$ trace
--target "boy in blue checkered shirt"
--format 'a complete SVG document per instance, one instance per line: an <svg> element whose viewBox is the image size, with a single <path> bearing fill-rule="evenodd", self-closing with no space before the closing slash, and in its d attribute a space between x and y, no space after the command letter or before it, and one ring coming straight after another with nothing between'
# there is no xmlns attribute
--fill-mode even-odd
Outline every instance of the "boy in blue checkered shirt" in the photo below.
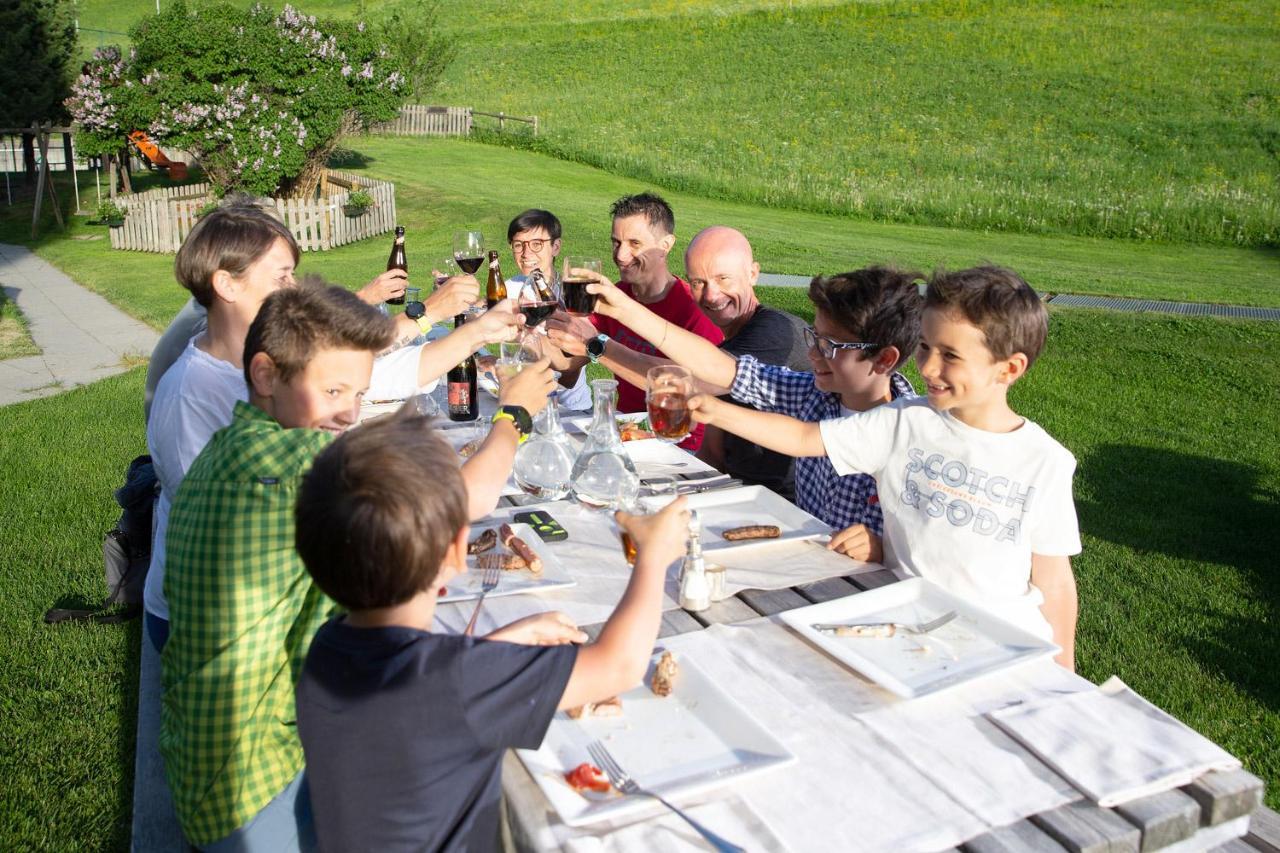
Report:
<svg viewBox="0 0 1280 853"><path fill-rule="evenodd" d="M876 266L836 275L814 277L808 292L815 309L814 326L805 330L812 372L800 372L762 363L750 356L735 357L657 316L617 288L601 282L587 287L600 295L595 312L615 318L662 349L664 353L693 372L703 393L732 394L733 398L765 412L779 413L812 423L865 411L895 399L916 397L910 383L898 370L916 348L920 333L921 299L918 286L920 274ZM874 478L865 474L840 475L826 456L798 458L795 472L796 504L838 530L827 547L856 559L881 562L883 519Z"/></svg>

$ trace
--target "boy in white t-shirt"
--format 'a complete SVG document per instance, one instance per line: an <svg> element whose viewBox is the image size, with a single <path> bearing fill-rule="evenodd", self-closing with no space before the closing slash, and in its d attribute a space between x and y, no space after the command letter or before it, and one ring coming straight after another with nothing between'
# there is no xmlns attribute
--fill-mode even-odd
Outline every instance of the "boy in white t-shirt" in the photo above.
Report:
<svg viewBox="0 0 1280 853"><path fill-rule="evenodd" d="M717 426L778 451L799 456L827 455L841 475L862 471L875 477L885 520L885 565L928 579L1061 646L1058 662L1073 670L1077 596L1069 558L1082 550L1072 492L1075 458L1039 426L1013 412L1007 401L1008 388L1031 367L1047 336L1047 311L1032 288L1010 270L986 266L936 275L929 281L916 363L928 389L926 398L903 399L848 417L809 424L780 415L748 411L705 395L690 401L695 420Z"/></svg>

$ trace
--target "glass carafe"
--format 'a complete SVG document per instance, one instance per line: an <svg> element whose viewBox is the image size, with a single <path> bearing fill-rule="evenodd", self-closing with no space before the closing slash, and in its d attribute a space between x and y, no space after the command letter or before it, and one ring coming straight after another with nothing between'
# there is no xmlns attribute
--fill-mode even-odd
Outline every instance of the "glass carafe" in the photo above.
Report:
<svg viewBox="0 0 1280 853"><path fill-rule="evenodd" d="M516 483L526 493L545 500L557 500L568 495L573 470L575 449L559 420L557 394L553 393L549 402L535 421L533 434L518 449L514 457L513 472Z"/></svg>
<svg viewBox="0 0 1280 853"><path fill-rule="evenodd" d="M623 446L615 417L614 398L618 382L610 379L592 380L594 399L593 417L583 446L573 466L572 490L576 499L587 506L602 508L626 505L635 500L639 490L639 478L634 465Z"/></svg>

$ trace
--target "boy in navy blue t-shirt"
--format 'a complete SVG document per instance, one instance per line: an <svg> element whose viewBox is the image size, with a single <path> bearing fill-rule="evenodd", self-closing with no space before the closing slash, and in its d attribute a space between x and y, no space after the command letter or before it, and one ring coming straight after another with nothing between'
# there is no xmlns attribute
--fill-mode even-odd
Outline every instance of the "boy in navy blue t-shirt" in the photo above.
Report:
<svg viewBox="0 0 1280 853"><path fill-rule="evenodd" d="M665 570L682 552L689 514L683 498L653 517L617 516L638 543L639 557L625 594L595 643L578 647L587 637L560 613L547 613L515 622L481 639L430 632L439 590L464 569L468 541L467 502L456 454L423 417L398 416L370 423L341 437L318 456L300 491L296 512L297 548L317 586L349 612L326 623L314 638L297 686L297 716L318 837L323 849L497 850L501 758L506 748L537 748L556 710L604 700L640 683L659 627Z"/></svg>

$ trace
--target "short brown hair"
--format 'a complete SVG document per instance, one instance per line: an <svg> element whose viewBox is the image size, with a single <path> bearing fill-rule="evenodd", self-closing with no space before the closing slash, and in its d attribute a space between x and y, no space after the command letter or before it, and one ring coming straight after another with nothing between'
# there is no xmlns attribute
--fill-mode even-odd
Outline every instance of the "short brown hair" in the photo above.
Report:
<svg viewBox="0 0 1280 853"><path fill-rule="evenodd" d="M434 582L448 546L467 522L467 497L456 453L428 419L419 415L399 414L368 423L345 433L319 454L302 482L295 509L295 546L317 587L341 606L352 611L388 607L404 603Z"/></svg>
<svg viewBox="0 0 1280 853"><path fill-rule="evenodd" d="M866 351L869 356L888 346L895 346L901 355L895 369L903 364L917 348L920 336L921 299L918 284L923 277L920 273L883 266L871 266L862 269L830 276L815 276L810 283L808 295L815 307L861 342L877 344L878 349Z"/></svg>
<svg viewBox="0 0 1280 853"><path fill-rule="evenodd" d="M996 360L1006 359L1015 353L1023 353L1027 358L1029 368L1043 348L1047 336L1048 312L1037 293L1013 270L992 265L986 265L953 272L938 271L929 279L925 300L925 308L956 312L983 333L986 346Z"/></svg>
<svg viewBox="0 0 1280 853"><path fill-rule="evenodd" d="M394 321L344 288L327 284L312 275L295 287L281 288L266 298L247 333L243 358L246 381L253 388L249 365L257 353L264 352L271 358L282 380L287 381L301 372L319 349L354 349L378 353L390 346L396 333Z"/></svg>
<svg viewBox="0 0 1280 853"><path fill-rule="evenodd" d="M176 256L174 270L177 281L191 293L198 303L207 308L212 305L214 297L212 282L214 273L221 269L238 278L256 261L268 251L278 238L289 244L296 265L300 256L296 241L284 224L261 207L245 203L234 203L214 209L199 220L185 239Z"/></svg>
<svg viewBox="0 0 1280 853"><path fill-rule="evenodd" d="M611 219L625 218L637 215L643 215L651 229L662 236L675 233L675 217L670 205L662 198L654 193L644 192L622 197L611 205Z"/></svg>

